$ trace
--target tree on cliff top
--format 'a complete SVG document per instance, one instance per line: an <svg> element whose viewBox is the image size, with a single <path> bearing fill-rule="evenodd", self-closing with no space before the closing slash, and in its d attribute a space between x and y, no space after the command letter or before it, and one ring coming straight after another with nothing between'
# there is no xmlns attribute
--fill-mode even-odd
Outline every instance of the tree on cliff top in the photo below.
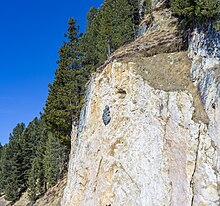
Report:
<svg viewBox="0 0 220 206"><path fill-rule="evenodd" d="M171 8L174 14L175 15L179 16L180 20L184 21L184 24L186 24L192 27L196 24L198 23L202 23L207 22L211 20L215 20L219 18L220 12L220 0L171 0L170 2Z"/></svg>
<svg viewBox="0 0 220 206"><path fill-rule="evenodd" d="M105 0L103 4L100 9L91 8L87 16L87 29L84 35L80 40L80 48L82 55L81 59L82 63L82 66L88 70L94 71L94 69L104 63L107 58L117 49L121 46L130 41L134 39L136 31L136 25L139 19L137 9L137 1L121 0Z"/></svg>

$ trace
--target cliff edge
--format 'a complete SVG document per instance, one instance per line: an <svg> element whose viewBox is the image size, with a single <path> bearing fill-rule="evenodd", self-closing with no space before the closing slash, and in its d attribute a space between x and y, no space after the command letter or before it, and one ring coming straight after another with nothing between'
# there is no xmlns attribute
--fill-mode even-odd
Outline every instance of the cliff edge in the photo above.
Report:
<svg viewBox="0 0 220 206"><path fill-rule="evenodd" d="M214 30L211 26L195 30L192 36L189 51L179 51L179 39L175 25L175 20L167 9L154 11L154 22L145 34L134 42L119 49L112 56L98 71L93 77L88 87L84 108L81 113L80 124L78 128L73 126L72 139L72 147L70 156L67 185L61 202L61 206L157 206L161 205L184 206L220 206L220 84L220 33Z"/></svg>

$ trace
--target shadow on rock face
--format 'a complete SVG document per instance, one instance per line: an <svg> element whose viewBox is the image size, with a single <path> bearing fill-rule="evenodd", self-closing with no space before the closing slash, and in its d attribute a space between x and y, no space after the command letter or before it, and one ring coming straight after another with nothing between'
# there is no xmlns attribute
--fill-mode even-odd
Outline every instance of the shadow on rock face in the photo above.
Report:
<svg viewBox="0 0 220 206"><path fill-rule="evenodd" d="M106 105L104 110L103 111L102 119L104 124L106 125L109 124L110 120L111 120L110 113L110 107L107 105Z"/></svg>

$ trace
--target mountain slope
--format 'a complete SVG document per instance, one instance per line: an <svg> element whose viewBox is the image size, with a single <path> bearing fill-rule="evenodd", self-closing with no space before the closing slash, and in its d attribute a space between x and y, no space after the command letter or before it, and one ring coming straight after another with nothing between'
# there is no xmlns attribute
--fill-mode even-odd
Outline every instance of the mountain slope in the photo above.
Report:
<svg viewBox="0 0 220 206"><path fill-rule="evenodd" d="M129 205L133 206L144 205L170 205L179 206L198 205L202 206L207 205L216 206L220 204L220 197L219 178L220 164L219 160L220 154L220 80L219 76L220 68L219 56L220 50L220 34L210 26L194 32L188 52L179 52L181 43L172 20L172 30L169 23L156 26L165 16L169 16L169 10L163 9L154 12L156 22L152 25L145 35L134 42L119 49L112 56L96 73L88 86L85 106L82 111L79 128L73 127L72 138L72 148L70 158L67 183L61 203L62 206L86 206L91 205L110 206ZM162 31L166 31L169 37L166 39ZM109 123L103 122L103 117L109 119Z"/></svg>

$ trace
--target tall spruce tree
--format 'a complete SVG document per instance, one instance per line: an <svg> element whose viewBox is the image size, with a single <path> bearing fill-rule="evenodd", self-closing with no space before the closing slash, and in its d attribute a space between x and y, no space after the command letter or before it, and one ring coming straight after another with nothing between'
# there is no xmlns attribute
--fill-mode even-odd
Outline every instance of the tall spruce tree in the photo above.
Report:
<svg viewBox="0 0 220 206"><path fill-rule="evenodd" d="M104 63L105 60L118 48L124 44L134 39L136 31L136 27L135 22L137 23L138 19L137 8L137 2L133 1L123 0L106 0L99 10L91 9L87 16L87 28L86 32L81 39L80 44L81 51L82 55L82 66L87 68L92 71L98 66Z"/></svg>
<svg viewBox="0 0 220 206"><path fill-rule="evenodd" d="M23 173L21 166L23 163L23 159L21 146L20 141L22 138L23 133L25 128L25 126L22 122L21 124L17 124L9 138L10 141L8 145L7 145L5 149L3 158L1 164L2 162L2 172L4 188L4 192L6 196L7 200L14 201L19 197L21 190L22 192L24 188Z"/></svg>
<svg viewBox="0 0 220 206"><path fill-rule="evenodd" d="M39 119L35 119L30 123L28 128L26 128L30 130L31 126L35 126L29 134L30 136L30 140L34 133L35 141L34 143L33 141L33 150L29 150L31 151L29 152L33 154L27 158L31 158L28 162L30 168L28 171L28 192L31 202L33 202L36 200L37 194L42 194L47 191L46 190L45 186L46 182L45 175L44 177L44 172L43 161L45 153L46 142L48 138L48 133L43 119ZM36 123L33 125L34 121Z"/></svg>
<svg viewBox="0 0 220 206"><path fill-rule="evenodd" d="M44 116L46 123L50 131L51 131L59 138L63 141L69 143L70 139L71 126L73 121L78 121L79 115L83 102L83 94L84 90L83 86L85 85L85 79L81 70L80 69L79 57L80 55L78 49L79 37L78 28L74 19L70 18L68 25L68 33L65 35L68 39L60 49L59 54L58 69L56 70L55 77L53 84L49 84L49 93L44 110L45 113Z"/></svg>
<svg viewBox="0 0 220 206"><path fill-rule="evenodd" d="M92 73L96 68L98 65L99 67L101 63L103 63L106 58L106 56L104 52L104 58L102 55L100 58L100 54L102 54L103 55L103 49L99 49L101 48L97 46L100 45L101 38L100 40L100 22L101 16L102 14L100 9L97 9L95 16L93 12L91 9L87 16L87 26L86 31L82 37L81 36L80 41L79 48L81 52L81 56L80 60L83 68L85 68L88 73ZM92 14L89 13L92 12Z"/></svg>
<svg viewBox="0 0 220 206"><path fill-rule="evenodd" d="M90 27L90 26L98 11L98 9L93 6L94 7L91 7L87 15L87 28Z"/></svg>
<svg viewBox="0 0 220 206"><path fill-rule="evenodd" d="M23 160L22 164L19 166L22 168L23 184L24 182L26 189L28 186L28 182L29 174L31 169L32 161L36 155L36 151L37 145L39 141L42 128L40 128L40 121L38 118L34 118L28 125L23 134L23 138L21 140L21 144Z"/></svg>
<svg viewBox="0 0 220 206"><path fill-rule="evenodd" d="M135 35L135 31L133 27L132 10L132 6L130 5L128 0L115 0L112 4L112 9L110 10L113 10L114 14L112 17L112 21L113 41L113 49L115 50L126 43L129 42L134 39Z"/></svg>

